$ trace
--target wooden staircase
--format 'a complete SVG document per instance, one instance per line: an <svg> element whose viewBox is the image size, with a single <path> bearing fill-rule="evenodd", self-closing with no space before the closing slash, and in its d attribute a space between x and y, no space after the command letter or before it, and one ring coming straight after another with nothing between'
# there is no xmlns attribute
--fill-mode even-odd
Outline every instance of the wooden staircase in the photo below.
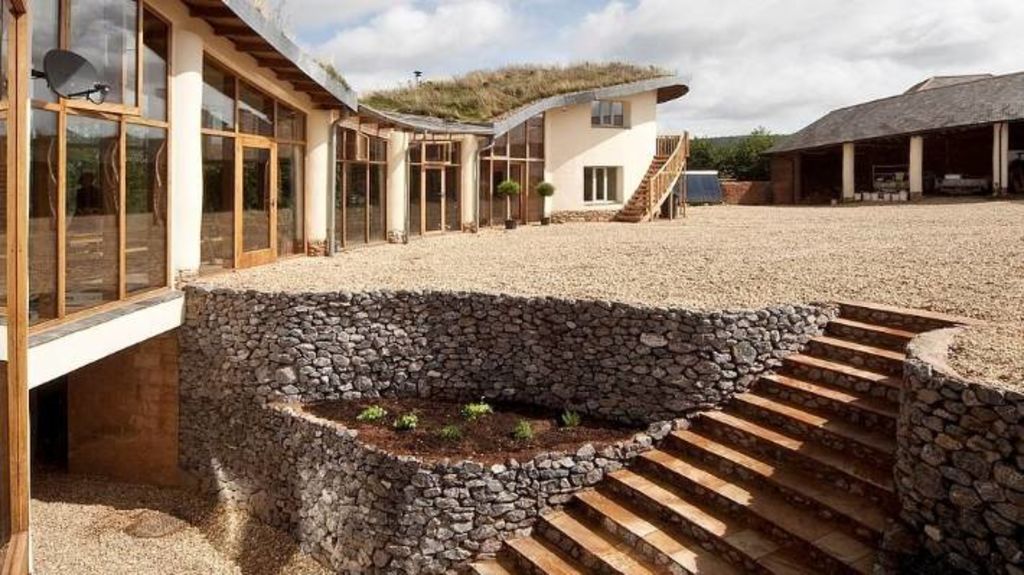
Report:
<svg viewBox="0 0 1024 575"><path fill-rule="evenodd" d="M627 203L613 219L618 222L639 223L654 219L660 212L662 204L671 196L677 181L685 171L689 148L689 138L685 136L658 136L656 154L643 179L635 192Z"/></svg>
<svg viewBox="0 0 1024 575"><path fill-rule="evenodd" d="M773 574L872 573L883 532L897 511L892 472L896 447L896 422L905 346L917 333L960 323L957 318L868 304L843 303L840 318L828 324L826 335L813 339L803 353L787 357L778 373L763 376L748 392L735 397L722 411L702 413L688 430L674 431L659 448L644 453L631 467L608 475L596 488L579 492L564 509L540 517L530 537L508 541L495 559L471 565L472 572L483 574L722 574L755 573Z"/></svg>

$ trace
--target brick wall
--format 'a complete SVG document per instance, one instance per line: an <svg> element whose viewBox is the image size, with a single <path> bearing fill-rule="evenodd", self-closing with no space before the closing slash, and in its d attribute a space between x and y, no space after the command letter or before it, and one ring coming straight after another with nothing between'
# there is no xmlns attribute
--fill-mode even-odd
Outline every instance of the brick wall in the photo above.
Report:
<svg viewBox="0 0 1024 575"><path fill-rule="evenodd" d="M794 185L795 187L794 168L794 161L792 157L787 155L774 155L771 160L771 185L772 203L778 205L794 204L795 200Z"/></svg>
<svg viewBox="0 0 1024 575"><path fill-rule="evenodd" d="M772 187L771 182L753 181L721 181L723 200L724 203L734 205L767 205L772 203Z"/></svg>
<svg viewBox="0 0 1024 575"><path fill-rule="evenodd" d="M68 377L68 456L69 470L74 473L98 475L124 481L161 485L173 485L179 482L177 458L178 444L178 339L175 331L144 342L71 373Z"/></svg>

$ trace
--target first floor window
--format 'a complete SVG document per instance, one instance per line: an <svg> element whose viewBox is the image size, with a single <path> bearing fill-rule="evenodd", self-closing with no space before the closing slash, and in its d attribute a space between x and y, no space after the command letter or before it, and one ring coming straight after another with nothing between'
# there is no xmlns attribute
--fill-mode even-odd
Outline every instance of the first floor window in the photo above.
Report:
<svg viewBox="0 0 1024 575"><path fill-rule="evenodd" d="M609 203L618 201L618 167L587 167L584 171L584 203Z"/></svg>
<svg viewBox="0 0 1024 575"><path fill-rule="evenodd" d="M622 128L626 127L625 114L625 103L617 101L596 101L592 103L592 127L607 127Z"/></svg>

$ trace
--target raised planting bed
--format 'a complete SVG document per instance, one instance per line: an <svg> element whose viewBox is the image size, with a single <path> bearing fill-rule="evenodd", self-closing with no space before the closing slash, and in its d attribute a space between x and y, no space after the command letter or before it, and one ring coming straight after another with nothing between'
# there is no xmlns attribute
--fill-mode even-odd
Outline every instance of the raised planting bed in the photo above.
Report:
<svg viewBox="0 0 1024 575"><path fill-rule="evenodd" d="M528 460L542 453L559 452L575 452L584 445L591 444L597 448L617 442L630 440L639 430L619 424L599 420L570 411L559 412L535 406L480 403L462 404L416 398L325 402L304 406L308 412L318 417L333 421L358 432L361 441L396 455L411 455L426 461L437 461L443 459L467 459L486 464L504 463L509 459ZM407 428L414 421L415 427Z"/></svg>

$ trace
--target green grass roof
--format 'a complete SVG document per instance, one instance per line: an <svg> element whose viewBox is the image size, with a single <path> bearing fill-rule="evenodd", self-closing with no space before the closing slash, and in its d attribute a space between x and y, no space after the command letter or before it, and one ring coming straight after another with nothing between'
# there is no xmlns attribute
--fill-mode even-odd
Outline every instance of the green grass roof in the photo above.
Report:
<svg viewBox="0 0 1024 575"><path fill-rule="evenodd" d="M569 66L511 66L494 70L478 71L450 79L424 82L420 85L373 92L362 97L361 102L379 110L428 116L463 122L486 122L491 121L533 102L553 96L669 76L671 72L652 66L643 66L621 63L583 63Z"/></svg>

